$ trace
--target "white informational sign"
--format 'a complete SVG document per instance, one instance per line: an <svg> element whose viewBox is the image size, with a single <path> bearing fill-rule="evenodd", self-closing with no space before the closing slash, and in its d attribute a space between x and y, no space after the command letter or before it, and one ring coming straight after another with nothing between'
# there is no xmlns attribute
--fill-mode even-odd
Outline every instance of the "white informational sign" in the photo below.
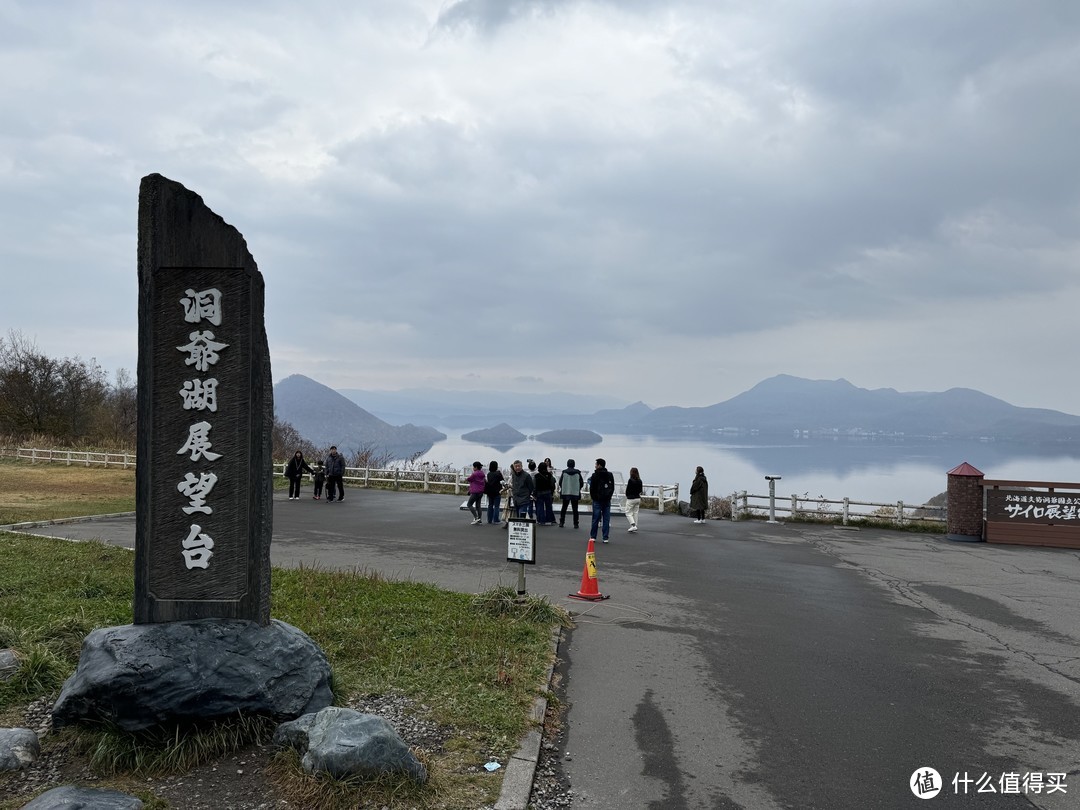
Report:
<svg viewBox="0 0 1080 810"><path fill-rule="evenodd" d="M508 524L508 542L507 561L527 564L535 564L535 521L527 518L510 518Z"/></svg>

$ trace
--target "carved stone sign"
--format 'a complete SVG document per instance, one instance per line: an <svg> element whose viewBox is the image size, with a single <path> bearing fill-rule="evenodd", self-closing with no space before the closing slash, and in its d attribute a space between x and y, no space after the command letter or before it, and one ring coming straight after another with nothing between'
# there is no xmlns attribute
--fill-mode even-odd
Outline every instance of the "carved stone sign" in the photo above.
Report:
<svg viewBox="0 0 1080 810"><path fill-rule="evenodd" d="M273 412L271 371L263 317L264 287L262 278L241 234L206 207L199 195L157 174L144 178L140 187L138 263L139 289L138 427L135 623L212 618L238 618L269 623L269 554L272 526L271 436Z"/></svg>

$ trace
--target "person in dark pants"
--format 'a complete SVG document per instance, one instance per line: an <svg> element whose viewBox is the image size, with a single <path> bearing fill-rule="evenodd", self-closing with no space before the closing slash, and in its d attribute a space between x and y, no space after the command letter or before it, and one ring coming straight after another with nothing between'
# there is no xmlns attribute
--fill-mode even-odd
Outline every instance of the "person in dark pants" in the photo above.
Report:
<svg viewBox="0 0 1080 810"><path fill-rule="evenodd" d="M501 499L504 477L499 467L498 462L494 460L490 462L485 485L485 494L487 498L487 524L496 524L500 522L500 515Z"/></svg>
<svg viewBox="0 0 1080 810"><path fill-rule="evenodd" d="M343 478L345 467L344 457L338 453L336 446L331 446L325 465L327 485L327 502L334 502L336 493L339 501L344 501Z"/></svg>
<svg viewBox="0 0 1080 810"><path fill-rule="evenodd" d="M300 492L303 474L305 471L314 475L312 468L306 462L301 451L297 450L286 466L284 473L285 477L289 480L289 500L295 500L300 498Z"/></svg>
<svg viewBox="0 0 1080 810"><path fill-rule="evenodd" d="M690 510L695 519L693 523L700 524L705 523L705 516L709 507L708 483L702 466L696 466L695 477L690 489Z"/></svg>
<svg viewBox="0 0 1080 810"><path fill-rule="evenodd" d="M534 477L536 504L536 520L541 525L555 525L553 506L553 498L557 483L546 462L540 462L536 476Z"/></svg>
<svg viewBox="0 0 1080 810"><path fill-rule="evenodd" d="M486 486L486 478L480 461L474 461L473 466L473 471L468 478L469 493L467 507L473 519L471 525L478 525L482 523L482 511L481 502Z"/></svg>
<svg viewBox="0 0 1080 810"><path fill-rule="evenodd" d="M317 500L321 498L324 488L326 478L325 469L321 459L317 459L313 476L314 489L313 498Z"/></svg>
<svg viewBox="0 0 1080 810"><path fill-rule="evenodd" d="M602 458L597 458L595 464L595 470L589 481L590 497L592 501L592 523L589 537L596 540L598 528L602 529L602 539L604 544L609 542L611 502L615 489L614 477L606 468L606 461Z"/></svg>
<svg viewBox="0 0 1080 810"><path fill-rule="evenodd" d="M578 507L582 490L584 486L583 474L576 468L574 459L568 459L567 467L561 474L559 488L562 501L559 524L560 528L564 527L566 518L567 507L572 506L573 525L574 529L579 529L579 516Z"/></svg>

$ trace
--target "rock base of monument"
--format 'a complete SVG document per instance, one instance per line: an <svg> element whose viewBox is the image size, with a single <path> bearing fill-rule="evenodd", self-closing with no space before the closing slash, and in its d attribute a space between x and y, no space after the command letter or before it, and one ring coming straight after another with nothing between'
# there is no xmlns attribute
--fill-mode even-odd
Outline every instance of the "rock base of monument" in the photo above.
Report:
<svg viewBox="0 0 1080 810"><path fill-rule="evenodd" d="M300 629L273 619L268 626L246 620L208 619L99 628L84 639L77 670L64 685L51 713L55 728L86 721L104 722L128 731L235 717L237 713L265 715L279 721L291 720L331 705L330 666L323 651Z"/></svg>

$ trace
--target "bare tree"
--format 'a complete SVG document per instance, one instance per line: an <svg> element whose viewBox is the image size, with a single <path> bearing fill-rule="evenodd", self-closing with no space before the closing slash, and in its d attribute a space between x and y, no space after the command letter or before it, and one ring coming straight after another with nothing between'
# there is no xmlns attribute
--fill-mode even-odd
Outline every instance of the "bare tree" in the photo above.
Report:
<svg viewBox="0 0 1080 810"><path fill-rule="evenodd" d="M86 362L78 358L66 358L58 362L56 370L58 394L57 430L69 441L85 440L97 434L103 417L109 391L106 374L93 357Z"/></svg>
<svg viewBox="0 0 1080 810"><path fill-rule="evenodd" d="M356 468L381 469L386 469L394 458L393 454L379 448L366 444L357 448L352 455L346 457L348 466Z"/></svg>
<svg viewBox="0 0 1080 810"><path fill-rule="evenodd" d="M55 434L60 397L60 388L58 376L58 362L40 353L32 340L15 331L10 331L6 340L0 338L0 430L18 435L33 433Z"/></svg>
<svg viewBox="0 0 1080 810"><path fill-rule="evenodd" d="M319 451L311 442L304 438L292 424L279 418L275 415L272 432L272 439L273 447L272 454L274 459L282 460L289 459L298 449L307 457L313 458L317 456Z"/></svg>
<svg viewBox="0 0 1080 810"><path fill-rule="evenodd" d="M134 446L137 434L137 384L127 369L121 368L115 374L115 379L107 395L100 431L108 441L124 446Z"/></svg>
<svg viewBox="0 0 1080 810"><path fill-rule="evenodd" d="M119 388L130 387L132 426L134 421L133 388L126 376L118 375L117 390L111 389L104 371L94 358L84 362L80 357L57 359L49 357L40 351L33 340L16 331L11 331L6 338L0 338L0 431L15 436L37 435L64 444L114 438L114 431L107 430L112 418L111 410ZM134 440L134 427L123 434Z"/></svg>

